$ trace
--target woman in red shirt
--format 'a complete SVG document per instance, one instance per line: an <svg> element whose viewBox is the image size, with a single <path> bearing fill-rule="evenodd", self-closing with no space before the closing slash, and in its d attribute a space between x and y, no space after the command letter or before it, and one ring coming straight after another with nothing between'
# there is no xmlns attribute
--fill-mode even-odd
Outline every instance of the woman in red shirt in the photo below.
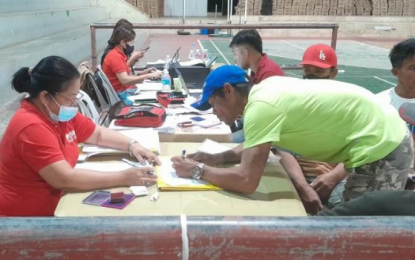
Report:
<svg viewBox="0 0 415 260"><path fill-rule="evenodd" d="M125 100L125 93L131 93L127 90L132 90L133 93L136 89L135 84L143 82L145 79L160 78L163 72L153 69L148 69L138 73L140 75L131 75L131 70L128 61L128 57L133 53L134 49L135 32L131 26L125 25L121 25L116 28L115 29L109 42L111 43L108 49L108 52L103 55L101 64L104 72L108 78L111 84L122 100Z"/></svg>
<svg viewBox="0 0 415 260"><path fill-rule="evenodd" d="M113 38L114 33L118 28L122 26L133 30L133 24L128 21L129 20L123 19L119 19L121 20L118 20L114 27L113 32L110 38L110 40L108 40L108 44L101 58L101 66L103 66L103 62L105 58L109 51L113 49L117 44L112 40ZM145 50L142 50L138 51L133 51L131 55L127 55L128 57L127 65L132 69L132 68L136 62L137 63L144 55L146 51ZM152 72L152 70L150 69L145 69L147 70L137 72L139 75L146 74Z"/></svg>
<svg viewBox="0 0 415 260"><path fill-rule="evenodd" d="M14 74L12 85L15 90L20 93L27 92L30 96L21 102L21 106L11 120L0 144L0 215L11 216L52 216L57 205L64 191L85 191L115 187L152 184L156 182L156 178L147 174L152 168L131 168L123 171L108 173L89 170L74 169L78 156L78 143L87 143L130 151L139 161L143 162L143 158L160 163L157 157L137 142L112 130L97 125L77 112L77 104L82 96L79 92L80 86L80 76L75 66L63 58L55 56L51 56L41 60L33 69L23 68Z"/></svg>

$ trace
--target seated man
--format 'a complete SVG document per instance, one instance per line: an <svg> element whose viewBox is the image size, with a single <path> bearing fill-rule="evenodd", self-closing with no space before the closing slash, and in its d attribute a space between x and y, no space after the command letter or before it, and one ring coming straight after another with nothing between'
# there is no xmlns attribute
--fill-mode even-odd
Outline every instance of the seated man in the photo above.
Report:
<svg viewBox="0 0 415 260"><path fill-rule="evenodd" d="M314 215L323 208L323 202L327 207L331 208L340 203L342 199L342 194L344 190L345 178L347 174L342 163L335 165L317 161L306 160L285 151L279 150L279 154L281 157L281 163L287 173L290 177L300 197L307 212ZM303 59L300 65L303 65L303 79L334 79L337 74L337 56L335 52L330 46L323 44L318 44L308 47L303 55Z"/></svg>
<svg viewBox="0 0 415 260"><path fill-rule="evenodd" d="M342 198L347 201L357 197L368 191L383 190L403 190L413 158L412 140L408 130L396 111L388 105L383 105L376 101L372 93L356 85L329 80L305 80L287 77L271 77L254 86L245 80L245 72L237 66L223 66L210 73L206 80L202 97L194 106L203 110L211 107L220 120L230 125L240 115L244 114L246 139L244 143L229 151L213 155L202 153L193 154L184 159L180 157L172 158L174 168L179 176L205 180L226 190L248 194L255 192L260 181L272 145L294 152L306 159L335 163L342 163L350 174ZM213 167L217 164L241 162L239 166L227 168Z"/></svg>
<svg viewBox="0 0 415 260"><path fill-rule="evenodd" d="M279 66L264 53L263 54L262 40L257 30L250 29L248 30L243 30L237 33L233 38L229 46L232 50L235 63L244 70L251 70L250 79L253 84L257 84L268 77L275 76L284 76L284 73ZM235 124L231 126L232 132L234 132L233 137L233 142L240 143L244 142L243 124L243 120L238 120Z"/></svg>
<svg viewBox="0 0 415 260"><path fill-rule="evenodd" d="M269 59L266 53L263 53L262 39L257 30L251 29L243 30L237 33L233 38L229 46L232 50L232 51L236 64L243 69L246 70L250 69L251 73L250 77L253 84L258 84L263 80L269 77L274 76L284 76L284 73L278 64L276 64L273 60Z"/></svg>

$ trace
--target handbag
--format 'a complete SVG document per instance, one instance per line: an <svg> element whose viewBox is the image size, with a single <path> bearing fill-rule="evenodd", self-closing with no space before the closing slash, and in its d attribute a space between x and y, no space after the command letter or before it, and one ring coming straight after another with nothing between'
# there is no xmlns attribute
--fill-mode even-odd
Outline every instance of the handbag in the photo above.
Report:
<svg viewBox="0 0 415 260"><path fill-rule="evenodd" d="M132 106L126 106L121 109L114 117L115 121L114 124L118 126L135 127L157 127L161 126L164 122L166 118L166 111L163 107L151 104L142 104L144 105Z"/></svg>

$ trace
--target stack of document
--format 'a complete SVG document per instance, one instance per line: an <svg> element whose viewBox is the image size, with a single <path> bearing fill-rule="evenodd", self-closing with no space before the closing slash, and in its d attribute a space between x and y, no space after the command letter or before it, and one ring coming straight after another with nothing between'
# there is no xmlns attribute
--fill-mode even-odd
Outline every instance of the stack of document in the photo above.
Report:
<svg viewBox="0 0 415 260"><path fill-rule="evenodd" d="M216 154L224 152L229 150L232 149L215 141L209 139L205 139L202 144L202 145L198 147L198 152L201 152L209 154Z"/></svg>
<svg viewBox="0 0 415 260"><path fill-rule="evenodd" d="M77 169L81 169L98 171L105 172L115 172L125 170L133 166L126 164L128 163L120 162L110 162L112 163L104 162L91 162L93 163L88 163L78 164L74 167ZM146 186L130 186L130 189L135 196L146 196L149 194Z"/></svg>
<svg viewBox="0 0 415 260"><path fill-rule="evenodd" d="M140 84L136 84L136 87L141 91L161 91L162 89L162 83L160 82L148 81L144 81L144 82Z"/></svg>
<svg viewBox="0 0 415 260"><path fill-rule="evenodd" d="M144 92L140 92L140 94L126 97L129 99L129 100L135 103L158 103L157 100L157 91L142 91Z"/></svg>
<svg viewBox="0 0 415 260"><path fill-rule="evenodd" d="M150 150L155 150L160 152L160 144L158 132L153 129L146 128L124 129L126 128L119 130L118 129L118 133L122 134L132 139L136 140L144 147ZM124 151L117 150L113 149L99 146L85 144L83 148L83 153L87 154L92 153L96 154L101 153L119 153Z"/></svg>

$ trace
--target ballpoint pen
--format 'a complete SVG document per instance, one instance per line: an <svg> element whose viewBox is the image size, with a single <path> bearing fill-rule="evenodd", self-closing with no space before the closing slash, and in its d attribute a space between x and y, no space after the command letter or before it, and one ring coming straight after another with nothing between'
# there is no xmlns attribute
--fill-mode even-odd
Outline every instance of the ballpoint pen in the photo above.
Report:
<svg viewBox="0 0 415 260"><path fill-rule="evenodd" d="M182 150L182 159L184 160L185 159L186 151L187 150Z"/></svg>
<svg viewBox="0 0 415 260"><path fill-rule="evenodd" d="M138 162L133 162L125 158L122 158L122 161L134 167L140 168L141 167L153 166L154 168L154 163L153 165L149 164L146 160L146 164L144 165ZM153 172L147 172L147 174L152 175L153 175Z"/></svg>

